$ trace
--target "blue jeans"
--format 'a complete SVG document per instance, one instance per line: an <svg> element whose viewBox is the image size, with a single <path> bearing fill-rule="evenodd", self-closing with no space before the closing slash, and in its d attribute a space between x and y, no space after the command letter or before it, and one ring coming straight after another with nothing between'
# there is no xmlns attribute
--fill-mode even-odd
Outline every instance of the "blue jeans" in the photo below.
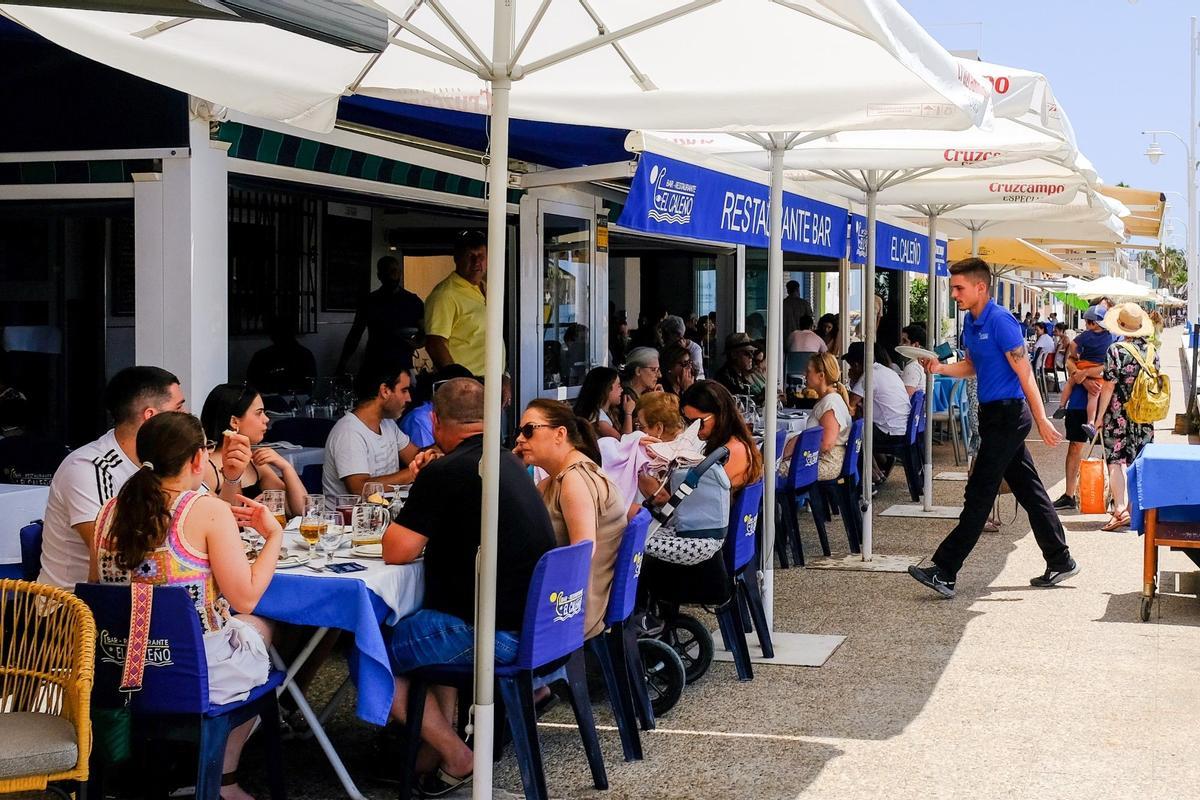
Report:
<svg viewBox="0 0 1200 800"><path fill-rule="evenodd" d="M474 627L458 617L430 609L422 609L398 622L394 627L390 643L390 653L394 674L400 675L425 666L444 664L470 664L474 658ZM515 632L497 631L495 639L495 663L511 664L517 656L519 640Z"/></svg>

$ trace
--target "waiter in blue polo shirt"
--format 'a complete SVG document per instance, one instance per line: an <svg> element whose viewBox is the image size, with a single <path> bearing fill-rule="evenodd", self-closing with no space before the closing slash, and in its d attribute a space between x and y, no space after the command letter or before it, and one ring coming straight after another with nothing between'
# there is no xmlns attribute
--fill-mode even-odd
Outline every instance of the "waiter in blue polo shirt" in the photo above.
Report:
<svg viewBox="0 0 1200 800"><path fill-rule="evenodd" d="M954 597L957 573L976 544L991 511L1002 481L1006 480L1017 501L1025 509L1048 568L1029 582L1036 587L1051 587L1077 574L1080 569L1070 555L1063 529L1025 443L1035 421L1044 442L1055 447L1063 438L1047 417L1033 374L1018 322L990 299L992 273L987 263L977 257L958 261L949 267L951 294L959 309L967 311L961 337L967 358L954 364L942 364L935 360L921 362L926 371L958 378L978 377L980 450L965 488L964 508L955 527L936 550L930 567L909 566L909 575L946 598Z"/></svg>

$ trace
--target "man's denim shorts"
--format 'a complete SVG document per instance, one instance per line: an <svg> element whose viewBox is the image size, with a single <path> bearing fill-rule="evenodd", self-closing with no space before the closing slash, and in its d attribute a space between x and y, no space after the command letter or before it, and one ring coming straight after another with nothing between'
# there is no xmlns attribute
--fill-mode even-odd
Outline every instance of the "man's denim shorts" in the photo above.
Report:
<svg viewBox="0 0 1200 800"><path fill-rule="evenodd" d="M470 664L474 658L474 627L460 618L436 610L422 609L398 622L393 629L390 645L393 673L400 675L425 666L444 664ZM495 643L495 660L497 664L511 664L517 656L519 640L513 632L497 631Z"/></svg>

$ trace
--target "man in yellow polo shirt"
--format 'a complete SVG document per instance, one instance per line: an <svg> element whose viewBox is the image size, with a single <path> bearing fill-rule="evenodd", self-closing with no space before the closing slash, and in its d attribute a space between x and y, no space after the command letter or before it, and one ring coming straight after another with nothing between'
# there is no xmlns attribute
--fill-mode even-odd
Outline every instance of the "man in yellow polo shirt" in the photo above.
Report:
<svg viewBox="0 0 1200 800"><path fill-rule="evenodd" d="M460 365L479 378L485 371L486 308L484 291L487 269L487 242L485 233L467 229L456 236L454 250L455 271L449 275L430 292L425 302L426 349L436 369L441 370L452 364Z"/></svg>

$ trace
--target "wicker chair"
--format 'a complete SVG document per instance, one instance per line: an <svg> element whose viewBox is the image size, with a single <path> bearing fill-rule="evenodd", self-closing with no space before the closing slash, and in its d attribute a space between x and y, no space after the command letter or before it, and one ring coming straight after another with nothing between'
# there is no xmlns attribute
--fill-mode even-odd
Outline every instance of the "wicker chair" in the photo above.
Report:
<svg viewBox="0 0 1200 800"><path fill-rule="evenodd" d="M91 748L90 702L94 667L95 627L91 612L84 603L66 591L46 585L15 580L1 580L0 585L0 793L46 791L51 781L75 781L80 797L88 775L88 761Z"/></svg>

